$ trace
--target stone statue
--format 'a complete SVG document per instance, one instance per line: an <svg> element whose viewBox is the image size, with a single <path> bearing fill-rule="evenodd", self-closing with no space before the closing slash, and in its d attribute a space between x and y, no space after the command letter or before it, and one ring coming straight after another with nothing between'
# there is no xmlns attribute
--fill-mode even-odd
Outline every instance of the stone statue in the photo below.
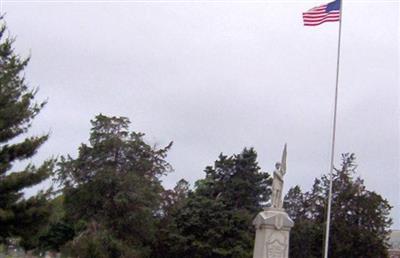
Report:
<svg viewBox="0 0 400 258"><path fill-rule="evenodd" d="M287 148L285 143L281 162L276 164L276 168L273 174L272 195L271 207L266 207L263 211L259 213L253 221L256 230L256 234L254 247L253 258L289 258L289 241L290 231L294 224L282 206L283 202L282 203L283 178L286 172L286 164Z"/></svg>
<svg viewBox="0 0 400 258"><path fill-rule="evenodd" d="M283 204L282 198L283 184L284 183L283 176L285 175L286 171L286 163L287 149L287 145L285 144L282 156L282 159L280 163L278 161L275 165L275 171L273 172L272 193L272 197L271 206L274 208L282 208Z"/></svg>

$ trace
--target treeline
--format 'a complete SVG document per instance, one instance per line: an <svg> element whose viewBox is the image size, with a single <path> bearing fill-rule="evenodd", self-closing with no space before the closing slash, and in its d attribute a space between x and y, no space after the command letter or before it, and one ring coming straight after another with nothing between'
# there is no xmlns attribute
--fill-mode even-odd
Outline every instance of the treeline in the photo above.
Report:
<svg viewBox="0 0 400 258"><path fill-rule="evenodd" d="M61 157L56 169L56 177L61 185L64 210L64 215L39 240L39 244L61 250L73 257L235 257L247 257L251 255L253 232L251 221L253 214L261 209L261 203L267 200L267 188L269 184L269 174L260 172L256 159L257 155L253 149L244 149L241 154L228 157L221 155L214 165L206 168L206 178L197 182L194 192L189 189L189 184L181 179L173 190L165 190L161 184L160 177L168 173L171 168L164 158L171 145L157 150L143 141L143 134L128 131L128 119L99 115L92 122L92 129L89 144L80 146L78 158ZM70 230L65 236L65 227L59 230L60 225L68 226ZM53 243L56 235L63 236L58 243Z"/></svg>
<svg viewBox="0 0 400 258"><path fill-rule="evenodd" d="M367 190L362 179L356 176L355 154L343 154L341 167L334 170L332 177L332 200L331 221L329 245L329 257L360 257L369 258L388 257L388 235L392 220L389 215L391 207L388 202L375 192ZM326 215L327 199L329 188L329 179L326 175L316 179L310 191L304 192L297 186L290 188L284 199L284 207L295 223L290 235L290 248L291 258L316 258L323 257L323 245Z"/></svg>
<svg viewBox="0 0 400 258"><path fill-rule="evenodd" d="M14 171L13 166L16 162L31 158L48 138L48 135L35 136L22 139L35 117L46 104L35 102L36 89L30 89L24 79L23 73L29 61L13 53L13 39L5 36L6 29L3 25L0 31L0 241L5 244L10 239L17 239L26 250L60 252L66 257L152 257L156 258L181 257L195 258L214 257L252 257L254 234L252 219L268 204L270 197L271 176L259 168L256 151L252 148L244 148L239 154L227 155L221 154L213 164L204 168L205 176L191 187L184 179L180 180L173 189L164 189L161 179L173 170L166 157L173 144L160 148L149 145L144 139L144 134L130 129L130 121L124 117L110 117L100 114L93 119L88 143L79 145L77 157L62 156L56 160L51 158L38 167L31 165L20 171ZM353 154L344 154L341 167L334 173L333 192L332 227L330 257L374 258L387 256L387 238L391 221L389 217L390 204L378 194L365 188L363 181L355 176L355 158ZM305 193L297 186L290 189L283 203L296 224L291 232L290 257L309 258L322 256L323 237L328 179L324 176L316 180L311 190ZM49 179L53 180L55 187L28 198L24 197L23 190Z"/></svg>

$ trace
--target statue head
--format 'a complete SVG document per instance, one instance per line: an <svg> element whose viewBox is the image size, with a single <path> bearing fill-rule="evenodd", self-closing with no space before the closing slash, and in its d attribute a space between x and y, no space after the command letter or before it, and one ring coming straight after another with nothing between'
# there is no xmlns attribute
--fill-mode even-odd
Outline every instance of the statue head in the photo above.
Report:
<svg viewBox="0 0 400 258"><path fill-rule="evenodd" d="M278 161L275 165L275 167L278 171L280 169L281 165L280 161L279 163Z"/></svg>

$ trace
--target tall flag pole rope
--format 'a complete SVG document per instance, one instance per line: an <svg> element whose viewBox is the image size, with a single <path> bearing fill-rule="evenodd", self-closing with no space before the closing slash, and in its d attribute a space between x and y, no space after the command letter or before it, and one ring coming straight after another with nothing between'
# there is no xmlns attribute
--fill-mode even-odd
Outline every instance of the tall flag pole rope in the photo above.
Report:
<svg viewBox="0 0 400 258"><path fill-rule="evenodd" d="M329 183L328 204L326 218L326 228L325 232L324 253L324 258L328 258L330 227L331 213L332 193L334 162L336 131L337 110L339 81L340 61L341 39L342 17L343 9L342 0L335 0L335 1L324 5L313 8L308 11L303 13L303 20L305 26L316 26L326 22L334 22L339 21L338 42L337 53L336 76L336 80L334 102L333 124L332 135L331 150L331 154L329 176Z"/></svg>

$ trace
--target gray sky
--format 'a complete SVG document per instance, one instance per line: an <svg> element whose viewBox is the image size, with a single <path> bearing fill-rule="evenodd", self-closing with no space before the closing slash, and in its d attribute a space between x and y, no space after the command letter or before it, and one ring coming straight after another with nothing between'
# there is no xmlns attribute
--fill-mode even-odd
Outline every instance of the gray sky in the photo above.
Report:
<svg viewBox="0 0 400 258"><path fill-rule="evenodd" d="M311 28L303 27L301 13L325 1L231 1L98 3L22 2L12 1L2 2L10 32L17 37L16 50L23 55L33 55L25 74L31 86L40 86L39 99L48 99L49 103L35 121L31 134L51 131L51 138L40 150L33 163L53 155L76 154L79 144L88 140L90 125L89 120L99 113L126 116L132 120L132 130L146 132L149 142L164 145L173 139L174 145L168 159L176 170L163 181L170 188L182 177L192 182L204 176L203 169L214 161L220 152L227 154L238 153L244 146L254 146L258 152L260 166L266 171L271 171L276 161L280 159L283 143L288 142L288 172L286 176L286 188L299 184L307 191L315 178L328 171L334 90L338 22ZM342 152L355 152L358 158L358 170L368 188L382 194L395 207L392 215L395 222L394 228L400 228L399 127L399 3L395 1L355 1L345 0L342 37L342 51L338 115L336 164Z"/></svg>

